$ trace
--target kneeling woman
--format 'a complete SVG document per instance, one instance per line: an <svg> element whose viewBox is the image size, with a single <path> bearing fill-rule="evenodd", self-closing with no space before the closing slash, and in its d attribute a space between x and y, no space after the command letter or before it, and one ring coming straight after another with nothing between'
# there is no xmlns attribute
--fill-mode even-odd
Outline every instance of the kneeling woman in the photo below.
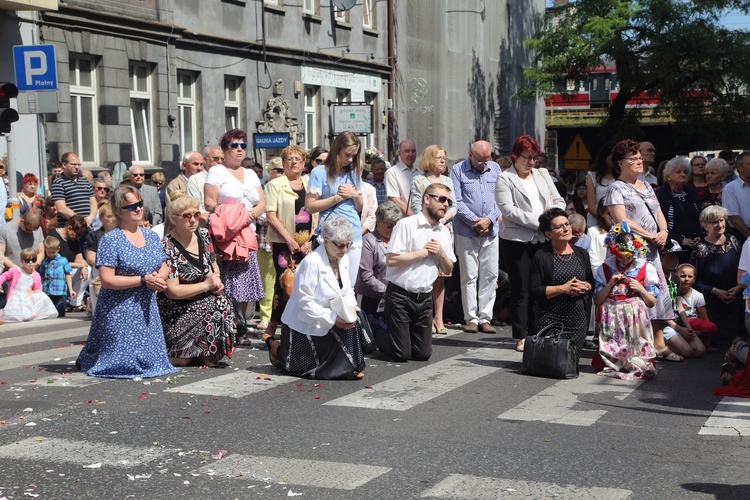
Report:
<svg viewBox="0 0 750 500"><path fill-rule="evenodd" d="M206 229L198 228L200 216L199 202L196 198L179 193L173 196L167 208L167 215L174 226L162 241L166 255L166 262L169 272L166 282L166 290L157 296L170 363L174 366L184 366L192 364L214 366L225 356L231 357L234 347L236 328L232 305L225 295L210 237Z"/></svg>
<svg viewBox="0 0 750 500"><path fill-rule="evenodd" d="M281 341L268 340L271 363L288 374L317 379L362 379L365 366L363 354L363 334L361 325L356 318L356 300L350 278L347 250L354 237L354 228L348 220L338 215L330 215L320 227L324 243L304 258L297 268L293 290L281 319L283 323Z"/></svg>

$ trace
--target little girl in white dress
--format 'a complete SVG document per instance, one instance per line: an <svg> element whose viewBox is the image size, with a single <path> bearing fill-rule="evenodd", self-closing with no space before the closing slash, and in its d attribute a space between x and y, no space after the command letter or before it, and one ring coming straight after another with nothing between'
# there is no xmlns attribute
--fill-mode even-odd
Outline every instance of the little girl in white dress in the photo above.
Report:
<svg viewBox="0 0 750 500"><path fill-rule="evenodd" d="M0 285L9 282L6 307L1 312L0 321L7 323L30 321L57 317L58 313L50 298L42 291L41 276L34 270L37 260L37 252L31 248L26 248L21 253L21 268L11 268L0 275Z"/></svg>

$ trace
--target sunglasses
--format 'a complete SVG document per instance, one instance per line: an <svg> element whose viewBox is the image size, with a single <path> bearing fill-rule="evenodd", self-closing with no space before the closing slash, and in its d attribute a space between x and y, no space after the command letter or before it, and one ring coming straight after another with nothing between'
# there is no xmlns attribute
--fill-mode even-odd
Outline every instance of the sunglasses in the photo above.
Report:
<svg viewBox="0 0 750 500"><path fill-rule="evenodd" d="M341 243L336 242L332 240L328 240L339 250L344 250L348 248L351 244L351 242Z"/></svg>
<svg viewBox="0 0 750 500"><path fill-rule="evenodd" d="M231 142L229 145L230 149L235 149L240 148L244 150L246 150L248 146L248 142Z"/></svg>
<svg viewBox="0 0 750 500"><path fill-rule="evenodd" d="M163 184L163 182L158 181L154 181L153 184L155 186L162 186Z"/></svg>
<svg viewBox="0 0 750 500"><path fill-rule="evenodd" d="M131 176L134 177L145 177L145 174L143 173L131 173Z"/></svg>
<svg viewBox="0 0 750 500"><path fill-rule="evenodd" d="M107 193L110 192L110 188L106 187L102 187L101 186L93 188L96 190L107 192Z"/></svg>
<svg viewBox="0 0 750 500"><path fill-rule="evenodd" d="M272 170L278 173L284 174L284 169L279 167L275 167L277 168L273 168Z"/></svg>
<svg viewBox="0 0 750 500"><path fill-rule="evenodd" d="M447 203L450 208L453 204L452 200L447 196L441 195L437 195L429 194L426 196L428 196L436 200L440 203L442 204Z"/></svg>
<svg viewBox="0 0 750 500"><path fill-rule="evenodd" d="M141 201L127 205L126 205L122 207L123 209L128 211L133 212L143 207L144 205L143 201L141 199Z"/></svg>
<svg viewBox="0 0 750 500"><path fill-rule="evenodd" d="M180 214L181 218L186 221L191 221L189 220L194 219L198 220L201 215L201 211L197 211L193 213L188 213Z"/></svg>
<svg viewBox="0 0 750 500"><path fill-rule="evenodd" d="M23 261L25 263L35 263L36 261L36 259L34 258L24 258Z"/></svg>
<svg viewBox="0 0 750 500"><path fill-rule="evenodd" d="M316 164L321 165L323 164L325 160L318 158L317 157L314 161Z"/></svg>
<svg viewBox="0 0 750 500"><path fill-rule="evenodd" d="M216 161L222 162L226 159L222 156L213 156L212 155L211 160Z"/></svg>

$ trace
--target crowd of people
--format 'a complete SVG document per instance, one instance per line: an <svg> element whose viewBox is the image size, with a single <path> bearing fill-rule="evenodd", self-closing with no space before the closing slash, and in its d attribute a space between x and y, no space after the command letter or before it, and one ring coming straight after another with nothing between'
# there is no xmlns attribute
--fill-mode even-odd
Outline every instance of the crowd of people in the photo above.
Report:
<svg viewBox="0 0 750 500"><path fill-rule="evenodd" d="M447 333L446 317L463 324L464 332L494 334L498 325L509 320L516 350L523 353L526 338L553 323L562 324L577 362L585 349L593 349L596 372L623 379L654 377L657 359L679 362L730 344L721 379L732 388L744 377L747 348L741 341L750 322L745 290L750 266L750 190L750 153L723 152L716 158L676 156L656 168L654 144L629 140L605 144L585 177L568 170L558 177L533 136L518 136L508 158L496 158L488 141L473 142L466 156L448 166L448 151L435 143L419 152L413 140L402 140L395 165L376 157L365 166L359 137L347 132L337 135L328 149L289 146L268 164L267 173L247 155L247 133L237 129L226 132L219 144L184 154L180 176L167 183L162 173L152 175L148 186L143 168L134 165L114 190L108 173L87 176L76 153L66 153L52 175L48 197L40 196L38 178L26 174L20 193L22 217L0 227L0 250L5 270L0 279L6 286L3 321L27 321L87 310L93 319L89 338L77 362L80 369L93 376L127 378L165 375L187 365L219 366L243 342L248 304L258 304L259 328L273 365L287 373L310 378L359 379L364 376L366 354L376 349L392 361L427 361L432 354L432 338Z"/></svg>

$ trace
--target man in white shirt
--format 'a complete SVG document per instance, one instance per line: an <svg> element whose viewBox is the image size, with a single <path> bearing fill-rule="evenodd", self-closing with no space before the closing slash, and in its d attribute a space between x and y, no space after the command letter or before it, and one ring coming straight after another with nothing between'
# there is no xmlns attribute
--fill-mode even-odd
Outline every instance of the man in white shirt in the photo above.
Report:
<svg viewBox="0 0 750 500"><path fill-rule="evenodd" d="M422 173L418 168L414 168L416 157L416 147L414 142L408 139L400 142L398 151L399 161L397 164L386 170L385 175L386 195L389 200L394 201L405 214L407 213L408 203L412 180L416 176Z"/></svg>
<svg viewBox="0 0 750 500"><path fill-rule="evenodd" d="M187 188L187 193L200 201L200 209L202 213L201 220L201 225L204 227L208 219L208 214L205 209L204 202L204 187L208 174L208 170L215 165L220 164L224 161L224 154L220 147L216 145L209 145L204 149L205 169L201 172L197 173L188 179Z"/></svg>
<svg viewBox="0 0 750 500"><path fill-rule="evenodd" d="M423 196L423 207L420 213L400 220L395 226L387 248L386 261L386 279L389 283L385 295L385 315L390 336L385 351L394 361L401 362L409 359L423 361L429 360L432 352L431 333L433 314L432 287L440 272L450 275L455 259L452 237L447 227L439 222L451 204L449 187L435 183L427 187Z"/></svg>

